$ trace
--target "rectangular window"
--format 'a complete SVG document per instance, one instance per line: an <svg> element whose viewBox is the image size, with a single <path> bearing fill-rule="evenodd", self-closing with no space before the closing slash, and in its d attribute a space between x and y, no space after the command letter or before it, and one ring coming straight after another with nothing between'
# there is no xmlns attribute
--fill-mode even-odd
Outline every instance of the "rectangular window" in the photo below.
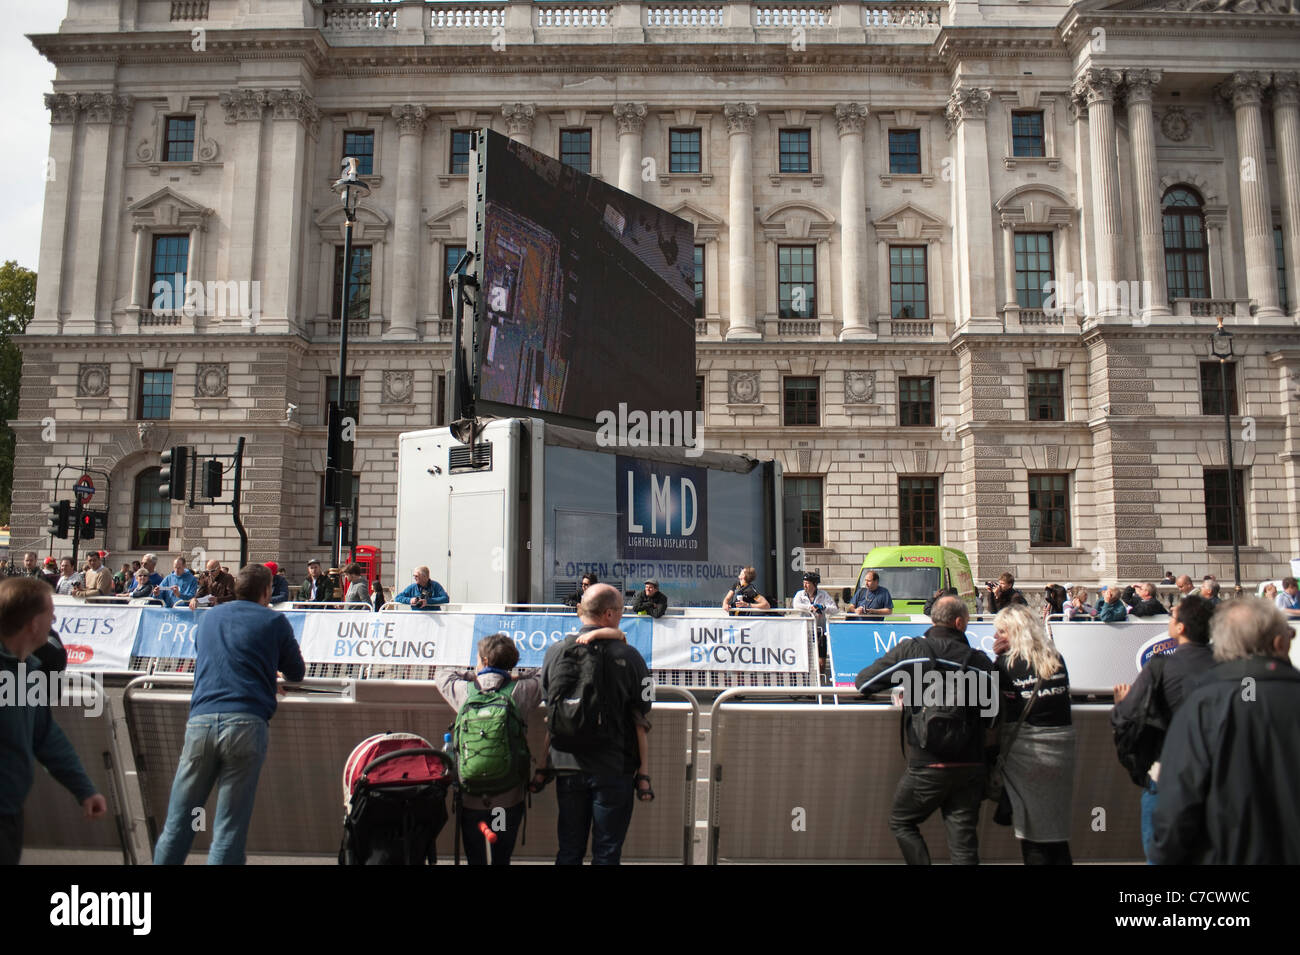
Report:
<svg viewBox="0 0 1300 955"><path fill-rule="evenodd" d="M352 246L352 263L348 294L348 319L352 321L367 320L370 316L371 272L371 246ZM335 280L332 301L332 317L335 321L339 320L343 287L343 258L344 250L342 246L335 246L334 276Z"/></svg>
<svg viewBox="0 0 1300 955"><path fill-rule="evenodd" d="M374 145L374 132L370 130L344 131L343 158L351 157L358 160L358 175L373 175Z"/></svg>
<svg viewBox="0 0 1300 955"><path fill-rule="evenodd" d="M804 547L824 547L823 510L823 477L784 477L784 497L796 497L799 502L799 513Z"/></svg>
<svg viewBox="0 0 1300 955"><path fill-rule="evenodd" d="M451 275L466 251L466 246L460 245L449 245L444 247L444 279L441 292L442 300L441 316L443 320L451 322L454 318L454 302L451 287L446 280Z"/></svg>
<svg viewBox="0 0 1300 955"><path fill-rule="evenodd" d="M895 319L928 319L928 297L927 252L925 247L890 246L890 276L891 316Z"/></svg>
<svg viewBox="0 0 1300 955"><path fill-rule="evenodd" d="M337 508L326 504L325 493L325 478L322 474L320 478L320 522L318 530L318 545L327 546L332 544L337 523ZM350 514L343 515L351 521L355 521L358 512L360 477L354 473L351 478L352 488ZM353 531L350 527L344 541L350 541L353 536Z"/></svg>
<svg viewBox="0 0 1300 955"><path fill-rule="evenodd" d="M891 129L889 133L889 165L891 174L921 174L920 130L901 129L897 130Z"/></svg>
<svg viewBox="0 0 1300 955"><path fill-rule="evenodd" d="M436 386L437 390L436 397L435 426L442 427L448 425L447 414L447 375L439 373L436 377Z"/></svg>
<svg viewBox="0 0 1300 955"><path fill-rule="evenodd" d="M359 423L359 406L361 378L357 376L347 376L344 397L344 415L349 416ZM325 390L323 403L322 424L328 424L328 405L337 399L337 376L328 376L325 380Z"/></svg>
<svg viewBox="0 0 1300 955"><path fill-rule="evenodd" d="M1229 506L1228 470L1224 468L1204 468L1204 490L1207 545L1232 545L1233 539L1231 523L1233 509L1236 513L1237 529L1237 543L1243 546L1248 543L1244 491L1245 469L1233 468L1232 509Z"/></svg>
<svg viewBox="0 0 1300 955"><path fill-rule="evenodd" d="M137 420L166 420L170 418L173 383L173 373L169 370L141 370L139 374L139 382L137 402Z"/></svg>
<svg viewBox="0 0 1300 955"><path fill-rule="evenodd" d="M591 174L591 129L567 129L560 132L560 161L583 173Z"/></svg>
<svg viewBox="0 0 1300 955"><path fill-rule="evenodd" d="M166 117L163 150L163 162L193 162L195 130L196 121L194 116Z"/></svg>
<svg viewBox="0 0 1300 955"><path fill-rule="evenodd" d="M1028 417L1032 421L1064 421L1063 370L1029 370L1027 374Z"/></svg>
<svg viewBox="0 0 1300 955"><path fill-rule="evenodd" d="M1282 230L1280 226L1273 229L1276 265L1278 274L1278 288L1279 306L1285 311L1288 307L1288 291L1286 279L1286 268L1284 239Z"/></svg>
<svg viewBox="0 0 1300 955"><path fill-rule="evenodd" d="M159 468L153 468L141 473L136 479L136 492L131 549L146 550L156 548L167 548L170 536L171 502L160 497L161 472Z"/></svg>
<svg viewBox="0 0 1300 955"><path fill-rule="evenodd" d="M467 174L469 170L469 161L471 130L453 130L451 136L449 162L449 174Z"/></svg>
<svg viewBox="0 0 1300 955"><path fill-rule="evenodd" d="M1069 474L1032 474L1028 475L1030 535L1030 546L1070 546L1069 491Z"/></svg>
<svg viewBox="0 0 1300 955"><path fill-rule="evenodd" d="M779 134L779 173L811 173L811 131L807 129L780 129Z"/></svg>
<svg viewBox="0 0 1300 955"><path fill-rule="evenodd" d="M817 426L819 422L819 379L815 377L785 377L784 382L783 422L784 426Z"/></svg>
<svg viewBox="0 0 1300 955"><path fill-rule="evenodd" d="M1224 401L1223 378L1218 360L1200 362L1200 372L1202 415L1224 415ZM1236 384L1235 362L1226 362L1226 371L1228 414L1233 415L1239 414Z"/></svg>
<svg viewBox="0 0 1300 955"><path fill-rule="evenodd" d="M935 477L899 477L899 509L900 521L899 540L900 546L925 545L939 545L939 479Z"/></svg>
<svg viewBox="0 0 1300 955"><path fill-rule="evenodd" d="M705 376L696 376L695 383L696 411L704 411L705 392L706 380Z"/></svg>
<svg viewBox="0 0 1300 955"><path fill-rule="evenodd" d="M670 172L674 173L697 174L701 172L701 129L670 129Z"/></svg>
<svg viewBox="0 0 1300 955"><path fill-rule="evenodd" d="M1012 114L1012 134L1013 156L1031 158L1045 156L1043 113L1039 111L1033 112L1017 112Z"/></svg>
<svg viewBox="0 0 1300 955"><path fill-rule="evenodd" d="M785 319L798 318L811 318L816 315L815 288L816 277L815 246L802 247L780 246L778 250L779 278L778 284L779 298L779 318Z"/></svg>
<svg viewBox="0 0 1300 955"><path fill-rule="evenodd" d="M1054 277L1052 233L1018 233L1014 234L1014 248L1017 304L1024 309L1041 309L1046 298L1045 287Z"/></svg>
<svg viewBox="0 0 1300 955"><path fill-rule="evenodd" d="M697 244L694 248L694 281L695 303L695 318L700 319L705 318L705 247Z"/></svg>
<svg viewBox="0 0 1300 955"><path fill-rule="evenodd" d="M184 305L184 290L187 279L189 235L154 235L153 240L153 251L151 269L151 306L154 311L180 310Z"/></svg>
<svg viewBox="0 0 1300 955"><path fill-rule="evenodd" d="M930 377L900 377L899 382L899 426L934 426L934 408L933 393L934 379Z"/></svg>

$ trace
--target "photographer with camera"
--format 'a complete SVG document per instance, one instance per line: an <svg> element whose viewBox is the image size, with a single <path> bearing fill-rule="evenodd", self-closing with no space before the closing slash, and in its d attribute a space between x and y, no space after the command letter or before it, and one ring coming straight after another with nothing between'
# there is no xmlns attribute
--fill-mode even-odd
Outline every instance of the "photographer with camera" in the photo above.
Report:
<svg viewBox="0 0 1300 955"><path fill-rule="evenodd" d="M1027 601L1018 589L1014 588L1015 578L1010 572L1003 572L996 582L991 581L985 582L988 592L986 613L996 613L1013 604L1027 605Z"/></svg>

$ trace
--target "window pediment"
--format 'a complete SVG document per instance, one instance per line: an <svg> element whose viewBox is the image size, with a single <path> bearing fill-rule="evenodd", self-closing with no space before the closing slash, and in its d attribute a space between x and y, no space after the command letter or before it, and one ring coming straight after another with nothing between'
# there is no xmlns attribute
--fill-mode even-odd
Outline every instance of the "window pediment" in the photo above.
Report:
<svg viewBox="0 0 1300 955"><path fill-rule="evenodd" d="M879 240L891 241L941 240L947 232L947 225L945 220L910 203L905 203L880 218L873 221Z"/></svg>

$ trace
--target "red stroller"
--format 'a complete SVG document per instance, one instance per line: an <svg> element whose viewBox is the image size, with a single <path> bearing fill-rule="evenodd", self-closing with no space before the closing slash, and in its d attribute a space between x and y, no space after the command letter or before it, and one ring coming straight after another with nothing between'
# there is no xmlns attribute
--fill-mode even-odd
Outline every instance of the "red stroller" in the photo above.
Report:
<svg viewBox="0 0 1300 955"><path fill-rule="evenodd" d="M418 735L403 733L384 733L367 738L354 749L346 764L343 777L345 815L343 840L339 855L340 865L419 865L436 863L435 840L447 821L446 796L454 775L450 758Z"/></svg>

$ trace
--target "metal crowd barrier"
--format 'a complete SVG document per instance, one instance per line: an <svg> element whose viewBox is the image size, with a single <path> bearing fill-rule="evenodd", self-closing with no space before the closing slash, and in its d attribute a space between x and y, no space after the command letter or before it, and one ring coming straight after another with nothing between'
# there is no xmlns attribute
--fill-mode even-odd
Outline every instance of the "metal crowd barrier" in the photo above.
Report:
<svg viewBox="0 0 1300 955"><path fill-rule="evenodd" d="M414 732L439 748L455 714L431 685L396 681L307 681L282 698L271 724L267 757L261 774L247 846L249 855L335 855L342 839L342 770L354 746L375 733L393 731ZM637 803L624 851L626 861L690 863L695 813L694 783L700 710L692 695L674 688L657 686L650 739L651 771L658 797L652 803ZM124 691L132 751L139 771L140 815L134 822L154 846L164 824L173 779L183 744L193 680L182 676L152 676L135 679ZM556 851L554 788L532 797L525 830L525 843L516 847L515 859L551 861ZM439 862L452 860L454 818L437 838ZM546 727L540 710L529 722L530 746L539 754ZM194 852L205 851L210 843L210 831L196 834ZM214 819L215 793L207 808L207 820Z"/></svg>
<svg viewBox="0 0 1300 955"><path fill-rule="evenodd" d="M904 767L899 738L899 711L888 705L813 706L793 700L816 698L861 699L852 689L737 689L720 694L710 710L709 862L898 862L902 858L888 825L893 796ZM1076 861L1141 861L1139 791L1116 759L1109 722L1110 705L1074 705L1073 711L1077 740L1070 847ZM1021 854L1011 829L992 824L992 804L986 803L980 812L979 847L981 861L1020 862ZM948 860L946 835L939 812L920 827L935 861Z"/></svg>

